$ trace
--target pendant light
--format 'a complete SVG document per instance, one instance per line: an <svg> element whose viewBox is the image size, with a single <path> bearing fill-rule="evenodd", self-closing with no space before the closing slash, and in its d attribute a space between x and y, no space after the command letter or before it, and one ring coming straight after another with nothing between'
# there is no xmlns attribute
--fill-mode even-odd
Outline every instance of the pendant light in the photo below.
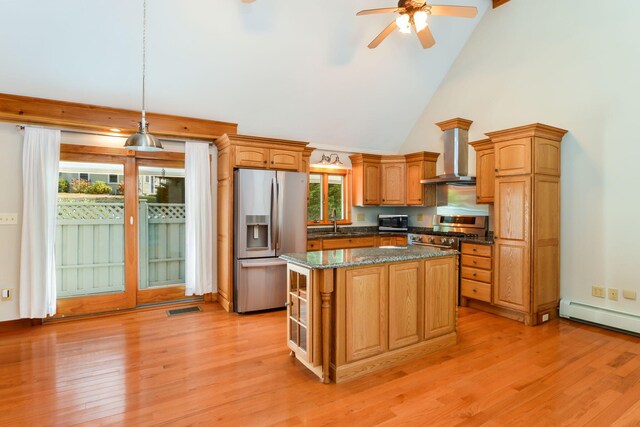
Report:
<svg viewBox="0 0 640 427"><path fill-rule="evenodd" d="M159 139L148 132L148 128L149 124L146 120L145 109L145 85L146 63L146 0L143 0L143 32L142 83L142 117L139 123L138 131L130 136L125 143L125 148L140 151L155 151L162 150L163 147Z"/></svg>

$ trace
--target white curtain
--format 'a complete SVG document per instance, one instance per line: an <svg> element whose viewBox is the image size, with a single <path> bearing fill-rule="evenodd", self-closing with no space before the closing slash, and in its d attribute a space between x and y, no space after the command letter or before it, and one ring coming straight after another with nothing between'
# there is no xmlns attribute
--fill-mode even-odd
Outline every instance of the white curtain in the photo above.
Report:
<svg viewBox="0 0 640 427"><path fill-rule="evenodd" d="M185 278L186 284L185 295L201 295L213 292L212 275L212 253L213 241L211 197L211 173L209 157L210 153L209 144L204 142L195 142L187 141L185 145L185 192L186 212Z"/></svg>
<svg viewBox="0 0 640 427"><path fill-rule="evenodd" d="M23 150L23 199L19 297L21 318L43 318L56 313L55 231L56 227L58 179L61 134L59 130L27 127L25 131Z"/></svg>

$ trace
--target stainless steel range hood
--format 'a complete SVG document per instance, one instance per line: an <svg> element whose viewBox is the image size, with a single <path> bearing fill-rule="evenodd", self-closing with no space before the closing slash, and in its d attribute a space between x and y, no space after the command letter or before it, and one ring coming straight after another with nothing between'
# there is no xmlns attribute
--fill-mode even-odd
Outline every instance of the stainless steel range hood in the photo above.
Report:
<svg viewBox="0 0 640 427"><path fill-rule="evenodd" d="M419 181L423 184L434 184L451 183L475 185L475 177L468 176L468 130L473 122L462 118L457 118L437 123L436 123L444 133L444 174L433 178L426 179Z"/></svg>

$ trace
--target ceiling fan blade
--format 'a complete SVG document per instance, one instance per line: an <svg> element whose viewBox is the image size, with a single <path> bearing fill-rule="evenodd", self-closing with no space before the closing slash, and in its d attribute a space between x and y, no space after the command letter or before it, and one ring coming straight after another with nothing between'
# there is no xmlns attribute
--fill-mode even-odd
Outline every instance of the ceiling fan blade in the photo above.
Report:
<svg viewBox="0 0 640 427"><path fill-rule="evenodd" d="M357 16L372 14L390 13L395 12L403 12L405 8L392 7L390 8L385 8L371 9L363 10L359 11L356 15Z"/></svg>
<svg viewBox="0 0 640 427"><path fill-rule="evenodd" d="M382 41L396 29L396 24L395 20L394 20L367 46L371 49L372 49L376 48Z"/></svg>
<svg viewBox="0 0 640 427"><path fill-rule="evenodd" d="M417 35L423 48L427 49L431 47L435 44L435 40L429 26L426 26L422 31L418 32L415 27L414 25L413 28Z"/></svg>
<svg viewBox="0 0 640 427"><path fill-rule="evenodd" d="M447 16L467 18L474 18L477 14L477 8L470 6L459 6L437 5L429 5L430 9L429 13L432 15L441 16Z"/></svg>

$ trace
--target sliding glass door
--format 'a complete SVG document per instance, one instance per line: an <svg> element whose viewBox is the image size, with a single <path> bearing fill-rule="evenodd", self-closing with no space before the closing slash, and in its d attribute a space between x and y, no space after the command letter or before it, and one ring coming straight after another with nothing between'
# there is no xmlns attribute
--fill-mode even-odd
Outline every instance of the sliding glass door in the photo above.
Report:
<svg viewBox="0 0 640 427"><path fill-rule="evenodd" d="M133 236L132 212L126 201L136 194L126 190L125 180L128 173L135 172L133 159L106 156L71 153L61 153L61 158L58 185L58 204L55 248L58 313L60 317L112 311L135 307L135 290L129 283L136 271L128 260L135 258L135 250L131 251L131 240Z"/></svg>
<svg viewBox="0 0 640 427"><path fill-rule="evenodd" d="M125 155L88 154L76 146L62 150L58 186L58 203L56 241L56 268L58 307L58 317L100 313L133 308L138 306L184 299L185 243L185 210L184 161L181 154L163 153L163 157L177 157L172 159L137 158Z"/></svg>
<svg viewBox="0 0 640 427"><path fill-rule="evenodd" d="M185 267L185 178L184 163L179 161L140 160L138 164L139 250L139 280L138 301L139 305L184 299Z"/></svg>

